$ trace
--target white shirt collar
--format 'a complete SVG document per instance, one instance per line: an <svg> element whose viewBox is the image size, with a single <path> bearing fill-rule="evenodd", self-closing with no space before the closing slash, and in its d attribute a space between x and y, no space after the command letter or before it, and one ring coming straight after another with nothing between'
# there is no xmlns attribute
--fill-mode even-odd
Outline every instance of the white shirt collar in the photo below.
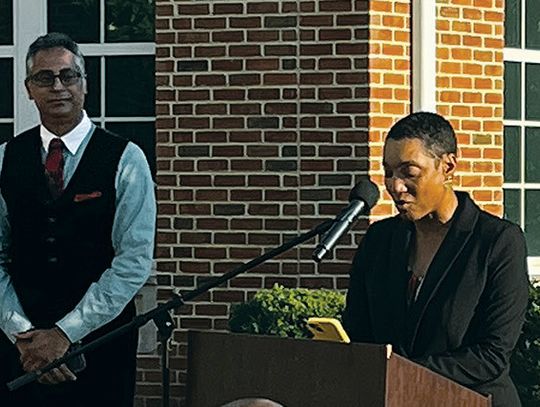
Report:
<svg viewBox="0 0 540 407"><path fill-rule="evenodd" d="M61 137L64 144L71 154L75 154L84 139L90 131L93 125L83 109L83 117L79 124L72 130ZM48 152L49 145L52 139L59 137L52 133L42 125L40 127L40 134L43 146L46 152Z"/></svg>

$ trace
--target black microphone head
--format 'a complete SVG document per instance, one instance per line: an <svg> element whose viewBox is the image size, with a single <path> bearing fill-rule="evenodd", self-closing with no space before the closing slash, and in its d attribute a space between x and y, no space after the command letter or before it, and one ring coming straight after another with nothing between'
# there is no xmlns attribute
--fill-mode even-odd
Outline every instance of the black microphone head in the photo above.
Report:
<svg viewBox="0 0 540 407"><path fill-rule="evenodd" d="M363 179L357 183L351 191L349 197L349 201L360 200L365 202L367 206L371 209L376 204L378 200L380 195L378 187L371 180L367 179Z"/></svg>

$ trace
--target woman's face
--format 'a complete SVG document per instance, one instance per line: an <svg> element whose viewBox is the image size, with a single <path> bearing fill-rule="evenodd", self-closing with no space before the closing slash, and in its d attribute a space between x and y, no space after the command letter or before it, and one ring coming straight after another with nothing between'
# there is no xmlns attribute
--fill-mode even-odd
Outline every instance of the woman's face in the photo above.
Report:
<svg viewBox="0 0 540 407"><path fill-rule="evenodd" d="M401 216L412 221L417 221L432 213L436 213L445 203L445 199L449 198L448 187L444 184L448 177L453 175L455 168L455 154L444 154L442 158L437 158L425 148L424 142L420 139L406 138L401 140L388 139L385 144L383 163L385 174L385 185L395 204Z"/></svg>

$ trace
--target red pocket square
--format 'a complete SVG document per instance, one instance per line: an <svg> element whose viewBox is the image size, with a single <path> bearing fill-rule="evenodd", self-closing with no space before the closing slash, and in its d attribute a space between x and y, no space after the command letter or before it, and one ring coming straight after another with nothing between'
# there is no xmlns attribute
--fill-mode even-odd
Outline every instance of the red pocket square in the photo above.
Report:
<svg viewBox="0 0 540 407"><path fill-rule="evenodd" d="M76 194L74 197L74 202L80 202L92 199L98 198L102 196L102 193L99 191L95 191L88 194Z"/></svg>

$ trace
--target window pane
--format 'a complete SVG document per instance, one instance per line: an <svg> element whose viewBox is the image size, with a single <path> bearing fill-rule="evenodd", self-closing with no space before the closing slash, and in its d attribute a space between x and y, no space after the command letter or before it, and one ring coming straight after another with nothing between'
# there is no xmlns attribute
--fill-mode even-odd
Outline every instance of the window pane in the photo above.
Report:
<svg viewBox="0 0 540 407"><path fill-rule="evenodd" d="M505 7L505 46L508 47L520 48L521 44L521 0L506 0Z"/></svg>
<svg viewBox="0 0 540 407"><path fill-rule="evenodd" d="M0 0L0 45L13 45L13 19L12 4L12 0Z"/></svg>
<svg viewBox="0 0 540 407"><path fill-rule="evenodd" d="M106 38L106 42L154 42L154 23L155 19L154 0L132 0L128 1L122 0L107 0L105 7L106 23L105 25L106 29L105 34Z"/></svg>
<svg viewBox="0 0 540 407"><path fill-rule="evenodd" d="M513 119L517 120L521 118L521 80L520 63L512 62L505 62L504 83L505 83L504 96L504 119Z"/></svg>
<svg viewBox="0 0 540 407"><path fill-rule="evenodd" d="M540 120L540 102L539 104L540 96L540 64L526 64L526 119L531 120Z"/></svg>
<svg viewBox="0 0 540 407"><path fill-rule="evenodd" d="M101 74L100 63L101 57L86 57L85 62L87 74L87 87L88 91L85 102L85 109L90 117L101 117L101 111L100 103L101 93Z"/></svg>
<svg viewBox="0 0 540 407"><path fill-rule="evenodd" d="M526 48L531 49L540 49L540 2L537 0L526 0Z"/></svg>
<svg viewBox="0 0 540 407"><path fill-rule="evenodd" d="M133 116L154 117L154 112L155 89L154 82L154 56L131 56L123 57L106 57L106 115L110 117L113 116L128 117Z"/></svg>
<svg viewBox="0 0 540 407"><path fill-rule="evenodd" d="M13 118L13 106L14 102L13 91L13 59L9 58L2 58L0 61L0 78L2 78L2 91L0 91L0 117L5 118Z"/></svg>
<svg viewBox="0 0 540 407"><path fill-rule="evenodd" d="M530 256L540 256L540 190L527 190L525 193L525 233Z"/></svg>
<svg viewBox="0 0 540 407"><path fill-rule="evenodd" d="M504 131L504 182L520 182L520 127L515 127L505 126Z"/></svg>
<svg viewBox="0 0 540 407"><path fill-rule="evenodd" d="M76 1L70 0L48 0L48 32L62 32L67 34L75 41L79 43L100 43L100 19L99 0L80 0Z"/></svg>
<svg viewBox="0 0 540 407"><path fill-rule="evenodd" d="M109 130L137 144L144 152L150 166L153 176L155 176L156 167L155 164L155 122L128 122L107 122L105 126Z"/></svg>
<svg viewBox="0 0 540 407"><path fill-rule="evenodd" d="M520 191L516 190L504 189L504 218L509 220L517 224L520 224Z"/></svg>
<svg viewBox="0 0 540 407"><path fill-rule="evenodd" d="M5 142L9 140L13 137L13 124L9 123L0 123L0 144Z"/></svg>
<svg viewBox="0 0 540 407"><path fill-rule="evenodd" d="M525 182L540 182L540 160L537 158L540 157L540 128L525 128Z"/></svg>

